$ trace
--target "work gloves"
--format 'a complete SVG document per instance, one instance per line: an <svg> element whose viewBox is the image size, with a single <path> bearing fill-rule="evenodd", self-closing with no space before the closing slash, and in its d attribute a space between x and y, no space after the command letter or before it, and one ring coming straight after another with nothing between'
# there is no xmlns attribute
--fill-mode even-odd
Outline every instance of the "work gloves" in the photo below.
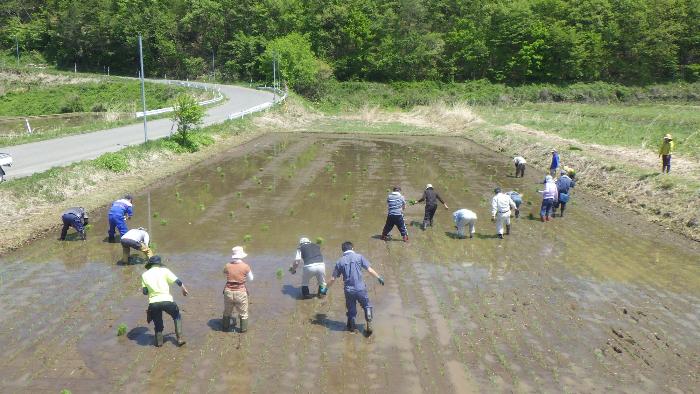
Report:
<svg viewBox="0 0 700 394"><path fill-rule="evenodd" d="M383 277L381 276L380 275L377 279L379 283L383 286L385 285L385 282Z"/></svg>

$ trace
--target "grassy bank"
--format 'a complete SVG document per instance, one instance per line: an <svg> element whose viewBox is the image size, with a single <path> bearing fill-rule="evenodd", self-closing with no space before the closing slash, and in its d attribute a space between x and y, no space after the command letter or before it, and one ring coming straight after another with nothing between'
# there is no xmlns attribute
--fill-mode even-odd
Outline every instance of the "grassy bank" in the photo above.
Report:
<svg viewBox="0 0 700 394"><path fill-rule="evenodd" d="M362 82L330 82L321 89L322 92L315 101L315 105L324 112L335 113L359 109L368 106L391 110L396 109L406 110L418 106L431 105L440 102L451 104L458 103L467 103L471 105L495 105L550 102L591 103L645 103L650 102L681 103L700 103L700 83L675 83L638 87L626 86L601 82L593 83L583 83L564 86L548 84L537 84L512 87L483 80L464 83L414 82L403 82L386 84Z"/></svg>

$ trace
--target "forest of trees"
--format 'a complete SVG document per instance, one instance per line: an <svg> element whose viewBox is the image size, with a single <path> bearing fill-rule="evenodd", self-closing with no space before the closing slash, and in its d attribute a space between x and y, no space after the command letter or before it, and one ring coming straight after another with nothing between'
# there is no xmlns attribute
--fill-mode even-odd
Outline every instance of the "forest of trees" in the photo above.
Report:
<svg viewBox="0 0 700 394"><path fill-rule="evenodd" d="M276 56L290 85L301 86L325 78L358 81L459 81L483 79L510 84L544 82L560 84L595 81L641 84L674 80L698 80L700 76L700 0L80 0L3 0L0 4L0 50L12 54L17 39L21 53L39 53L49 61L66 68L79 64L81 69L99 71L108 65L113 73L135 75L138 66L137 33L143 33L146 75L192 78L211 72L213 53L217 75L229 80L270 80L272 58Z"/></svg>

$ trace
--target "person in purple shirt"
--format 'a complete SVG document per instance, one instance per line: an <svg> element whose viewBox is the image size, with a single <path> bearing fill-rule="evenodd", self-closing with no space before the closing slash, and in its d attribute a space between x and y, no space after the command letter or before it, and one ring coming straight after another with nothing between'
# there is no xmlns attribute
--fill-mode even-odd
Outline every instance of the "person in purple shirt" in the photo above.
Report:
<svg viewBox="0 0 700 394"><path fill-rule="evenodd" d="M543 194L543 199L541 207L540 216L542 222L549 221L552 215L553 211L554 205L558 200L558 191L557 187L551 175L546 175L544 182L544 190L537 191Z"/></svg>
<svg viewBox="0 0 700 394"><path fill-rule="evenodd" d="M375 270L371 268L368 260L360 254L354 252L352 242L346 240L341 247L343 256L337 261L330 281L327 288L330 289L336 279L341 276L343 277L345 298L347 311L347 329L352 332L355 332L356 303L360 303L365 312L366 326L365 330L367 336L372 335L372 306L368 297L367 288L362 276L362 269L366 270L377 279L380 284L384 285L384 279Z"/></svg>

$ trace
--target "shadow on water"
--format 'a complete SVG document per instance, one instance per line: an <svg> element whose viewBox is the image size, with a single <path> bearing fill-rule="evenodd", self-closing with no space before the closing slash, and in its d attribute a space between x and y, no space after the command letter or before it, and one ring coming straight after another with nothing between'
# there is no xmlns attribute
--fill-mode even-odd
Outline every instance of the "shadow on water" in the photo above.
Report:
<svg viewBox="0 0 700 394"><path fill-rule="evenodd" d="M212 318L214 319L210 319L207 323L207 326L212 330L214 331L223 332L222 321L222 319Z"/></svg>
<svg viewBox="0 0 700 394"><path fill-rule="evenodd" d="M485 234L475 233L475 237L479 239L498 239L498 235L496 234Z"/></svg>
<svg viewBox="0 0 700 394"><path fill-rule="evenodd" d="M459 235L455 232L445 232L445 235L450 238L453 239L467 239L470 237L465 236L461 236ZM478 238L480 236L476 234L475 234Z"/></svg>
<svg viewBox="0 0 700 394"><path fill-rule="evenodd" d="M410 227L414 227L419 228L425 230L422 227L422 222L414 220L413 219L410 223Z"/></svg>
<svg viewBox="0 0 700 394"><path fill-rule="evenodd" d="M130 330L126 335L128 339L135 342L141 346L152 346L154 341L154 334L150 333L148 327L136 327Z"/></svg>
<svg viewBox="0 0 700 394"><path fill-rule="evenodd" d="M333 320L328 318L326 314L322 313L317 313L313 319L310 319L310 323L316 325L322 326L332 331L346 331L346 324L345 322Z"/></svg>
<svg viewBox="0 0 700 394"><path fill-rule="evenodd" d="M121 266L128 266L141 265L145 264L146 260L144 258L135 256L131 256L128 262L124 262L121 260L117 261L116 265Z"/></svg>
<svg viewBox="0 0 700 394"><path fill-rule="evenodd" d="M284 284L281 290L281 293L292 298L296 300L298 300L302 299L301 296L300 289L294 286L288 284Z"/></svg>

